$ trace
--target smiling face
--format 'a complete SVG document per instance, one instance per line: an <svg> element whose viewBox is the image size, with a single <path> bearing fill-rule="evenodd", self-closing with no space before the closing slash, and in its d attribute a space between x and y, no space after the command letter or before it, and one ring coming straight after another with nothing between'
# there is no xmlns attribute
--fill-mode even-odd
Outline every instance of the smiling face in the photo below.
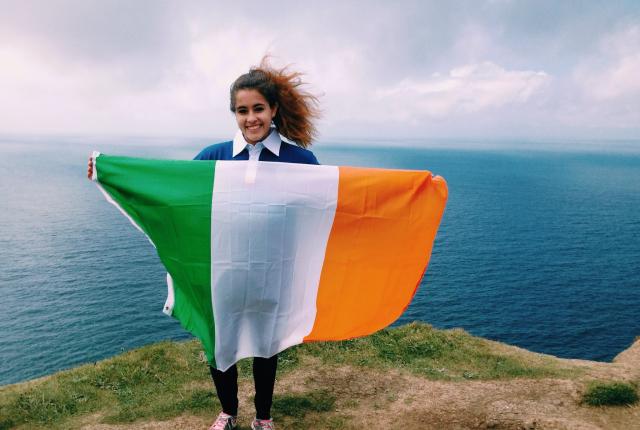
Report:
<svg viewBox="0 0 640 430"><path fill-rule="evenodd" d="M238 126L248 143L254 144L266 138L270 130L270 125L277 112L277 105L271 107L265 98L260 92L254 89L243 89L236 92L235 100L235 115Z"/></svg>

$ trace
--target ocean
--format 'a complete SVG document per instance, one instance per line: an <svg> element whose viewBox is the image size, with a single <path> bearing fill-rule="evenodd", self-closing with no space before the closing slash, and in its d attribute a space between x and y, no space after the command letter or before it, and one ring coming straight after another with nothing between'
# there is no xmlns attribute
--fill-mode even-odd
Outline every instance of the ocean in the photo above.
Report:
<svg viewBox="0 0 640 430"><path fill-rule="evenodd" d="M640 331L640 142L611 145L605 143L577 146L570 142L547 144L515 141L458 145L454 142L382 141L367 144L352 142L319 142L313 149L322 164L429 170L447 179L449 199L426 275L411 305L395 324L419 320L440 328L461 327L471 334L562 357L608 361L631 344ZM87 156L93 148L111 154L165 158L189 159L215 139L20 138L3 137L0 143L0 385L18 382L108 357L158 340L191 338L176 322L161 312L166 296L165 272L150 244L85 177Z"/></svg>

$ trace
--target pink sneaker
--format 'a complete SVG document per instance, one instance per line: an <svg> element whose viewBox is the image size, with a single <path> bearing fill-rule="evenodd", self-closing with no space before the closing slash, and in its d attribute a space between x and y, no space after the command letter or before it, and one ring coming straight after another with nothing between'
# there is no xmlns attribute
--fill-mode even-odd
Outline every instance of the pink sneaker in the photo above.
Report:
<svg viewBox="0 0 640 430"><path fill-rule="evenodd" d="M265 420L261 420L256 418L257 419L254 419L251 425L251 429L254 430L275 430L275 426L272 419Z"/></svg>
<svg viewBox="0 0 640 430"><path fill-rule="evenodd" d="M236 428L237 424L237 418L231 415L221 412L218 416L214 423L210 426L209 430L231 430Z"/></svg>

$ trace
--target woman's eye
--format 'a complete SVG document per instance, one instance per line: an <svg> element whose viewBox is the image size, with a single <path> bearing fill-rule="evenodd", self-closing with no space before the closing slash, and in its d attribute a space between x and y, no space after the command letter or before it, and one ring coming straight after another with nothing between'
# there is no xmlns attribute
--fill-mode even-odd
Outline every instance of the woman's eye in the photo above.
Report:
<svg viewBox="0 0 640 430"><path fill-rule="evenodd" d="M256 107L254 110L257 112L261 112L265 109L262 107Z"/></svg>
<svg viewBox="0 0 640 430"><path fill-rule="evenodd" d="M245 109L239 109L236 111L240 114L246 114L247 112L247 110Z"/></svg>

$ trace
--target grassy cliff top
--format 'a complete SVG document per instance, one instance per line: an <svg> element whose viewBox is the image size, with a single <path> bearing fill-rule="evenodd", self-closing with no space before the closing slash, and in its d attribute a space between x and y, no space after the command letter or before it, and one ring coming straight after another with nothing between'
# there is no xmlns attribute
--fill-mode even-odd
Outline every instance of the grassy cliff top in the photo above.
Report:
<svg viewBox="0 0 640 430"><path fill-rule="evenodd" d="M399 428L434 429L497 428L542 428L627 429L640 428L640 407L637 403L621 407L592 407L585 402L593 388L602 389L603 383L616 382L632 397L640 380L640 339L610 363L561 359L472 336L460 329L439 330L421 322L384 330L364 338L341 342L311 343L291 348L280 354L273 413L279 429L331 428L336 429L366 428L392 423ZM195 341L164 342L140 348L115 357L35 380L0 388L0 429L206 429L220 408L199 342ZM247 429L253 414L251 360L239 362L240 386L240 429Z"/></svg>

